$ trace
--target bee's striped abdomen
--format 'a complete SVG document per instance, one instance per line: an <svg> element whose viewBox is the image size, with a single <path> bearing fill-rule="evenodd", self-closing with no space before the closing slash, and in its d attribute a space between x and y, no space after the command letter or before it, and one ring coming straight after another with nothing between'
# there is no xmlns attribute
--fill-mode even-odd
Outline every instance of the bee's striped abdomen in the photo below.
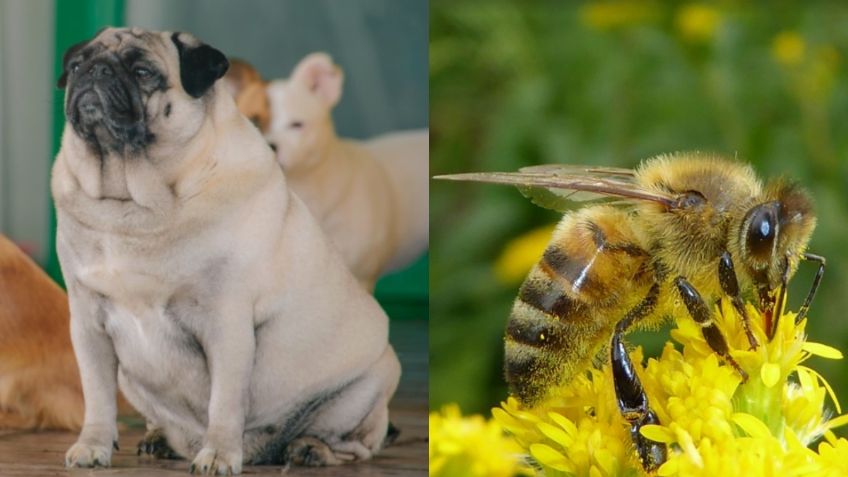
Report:
<svg viewBox="0 0 848 477"><path fill-rule="evenodd" d="M555 284L545 276L538 276L536 280L526 279L519 291L518 299L533 308L543 313L553 315L560 319L567 319L573 315L582 302L568 296L560 287L548 285ZM549 272L545 272L540 275L549 275Z"/></svg>
<svg viewBox="0 0 848 477"><path fill-rule="evenodd" d="M648 263L648 255L635 245L628 235L627 221L617 215L622 213L614 208L615 217L590 212L599 209L609 212L608 207L596 207L566 216L539 263L533 268L522 285L513 307L505 335L505 374L513 395L526 405L535 402L549 385L569 379L576 373L586 368L609 335L616 321L624 316L621 309L632 301L622 298L622 292L632 289L637 296L648 278L644 272Z"/></svg>

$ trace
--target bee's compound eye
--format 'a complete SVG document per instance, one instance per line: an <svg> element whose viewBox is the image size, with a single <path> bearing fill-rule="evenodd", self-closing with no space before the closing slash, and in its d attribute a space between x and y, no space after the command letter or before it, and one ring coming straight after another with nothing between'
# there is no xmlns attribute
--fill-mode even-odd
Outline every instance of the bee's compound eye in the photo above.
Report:
<svg viewBox="0 0 848 477"><path fill-rule="evenodd" d="M746 236L746 242L748 250L754 255L760 258L764 258L770 254L772 250L774 241L777 231L777 212L772 204L764 204L754 208L749 214Z"/></svg>
<svg viewBox="0 0 848 477"><path fill-rule="evenodd" d="M679 207L684 208L692 208L697 207L704 204L706 201L705 197L699 192L695 191L686 191L679 199L678 203Z"/></svg>

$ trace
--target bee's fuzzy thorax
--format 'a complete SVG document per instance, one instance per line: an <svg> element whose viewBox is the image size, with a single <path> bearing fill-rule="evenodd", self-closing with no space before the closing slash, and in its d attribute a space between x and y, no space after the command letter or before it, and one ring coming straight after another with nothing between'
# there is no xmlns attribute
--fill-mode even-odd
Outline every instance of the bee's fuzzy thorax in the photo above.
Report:
<svg viewBox="0 0 848 477"><path fill-rule="evenodd" d="M639 204L637 208L652 238L651 250L656 260L668 267L669 273L688 277L701 293L714 297L720 296L720 289L716 274L718 256L727 248L735 258L739 256L740 249L731 232L736 224L737 218L742 216L762 194L762 184L748 164L723 158L715 154L694 152L663 155L647 160L636 170L637 181L647 188L675 193L695 191L706 199L706 205L690 210L670 211L660 204L646 202ZM748 282L747 276L742 275L742 282Z"/></svg>

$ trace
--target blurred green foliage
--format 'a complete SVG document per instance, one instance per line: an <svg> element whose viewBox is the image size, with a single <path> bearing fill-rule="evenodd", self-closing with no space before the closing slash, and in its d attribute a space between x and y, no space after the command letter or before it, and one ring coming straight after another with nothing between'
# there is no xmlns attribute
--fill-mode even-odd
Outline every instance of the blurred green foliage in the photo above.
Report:
<svg viewBox="0 0 848 477"><path fill-rule="evenodd" d="M431 125L431 172L508 171L538 163L570 163L633 167L642 159L676 150L708 150L750 162L763 177L784 174L804 182L816 199L819 224L809 249L829 259L824 280L810 314L810 338L848 351L847 287L848 259L848 83L846 64L848 51L848 4L824 2L723 2L712 4L629 2L623 3L467 2L432 0L430 51ZM558 214L535 207L514 190L503 186L433 181L431 191L431 331L430 404L435 409L447 402L459 402L464 412L483 412L506 396L501 374L502 334L518 284L498 282L492 266L508 241L535 227L558 220ZM848 368L845 361L832 362L816 359L810 365L822 372L843 399L848 399ZM790 306L798 308L816 267L803 264L792 284ZM634 334L629 341L647 346L648 354L669 336L667 332Z"/></svg>

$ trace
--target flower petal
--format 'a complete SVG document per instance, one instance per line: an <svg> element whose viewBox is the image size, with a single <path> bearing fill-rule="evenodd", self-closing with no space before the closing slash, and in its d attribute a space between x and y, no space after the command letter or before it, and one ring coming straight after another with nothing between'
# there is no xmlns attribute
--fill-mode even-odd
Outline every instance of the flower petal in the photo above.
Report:
<svg viewBox="0 0 848 477"><path fill-rule="evenodd" d="M594 452L594 459L603 472L603 475L608 476L612 476L617 475L616 460L614 455L607 449L602 448Z"/></svg>
<svg viewBox="0 0 848 477"><path fill-rule="evenodd" d="M645 437L656 442L667 443L671 443L676 441L676 438L673 432L666 427L658 425L645 425L640 429L640 433Z"/></svg>
<svg viewBox="0 0 848 477"><path fill-rule="evenodd" d="M832 429L838 427L848 424L848 413L829 420L825 425L828 429Z"/></svg>
<svg viewBox="0 0 848 477"><path fill-rule="evenodd" d="M806 342L802 345L802 349L813 355L825 358L826 359L843 359L843 354L837 349L820 343L810 342Z"/></svg>
<svg viewBox="0 0 848 477"><path fill-rule="evenodd" d="M516 419L514 418L501 408L497 407L491 409L492 417L500 424L505 427L512 426L516 424Z"/></svg>
<svg viewBox="0 0 848 477"><path fill-rule="evenodd" d="M677 474L679 471L679 465L677 459L673 459L667 461L658 468L656 472L658 476L669 476Z"/></svg>
<svg viewBox="0 0 848 477"><path fill-rule="evenodd" d="M571 436L559 427L543 422L537 425L537 427L544 435L563 447L563 448L567 449L573 444L574 440Z"/></svg>
<svg viewBox="0 0 848 477"><path fill-rule="evenodd" d="M578 431L576 424L567 418L557 413L553 412L549 412L548 415L549 418L561 427L571 436L577 435Z"/></svg>
<svg viewBox="0 0 848 477"><path fill-rule="evenodd" d="M731 416L731 420L735 423L745 432L750 436L756 438L761 438L770 437L771 433L767 426L759 419L751 414L743 413L735 413Z"/></svg>
<svg viewBox="0 0 848 477"><path fill-rule="evenodd" d="M830 385L825 379L824 377L814 370L808 367L799 365L797 368L799 370L805 370L814 375L818 378L827 391L836 408L837 414L842 414L841 406L833 390Z"/></svg>
<svg viewBox="0 0 848 477"><path fill-rule="evenodd" d="M778 364L769 362L764 364L761 368L760 374L764 385L768 388L770 388L777 384L780 379L781 373L780 367Z"/></svg>
<svg viewBox="0 0 848 477"><path fill-rule="evenodd" d="M574 473L576 470L571 462L568 461L563 455L552 448L544 444L532 444L530 447L530 453L540 464L562 472L569 472Z"/></svg>

